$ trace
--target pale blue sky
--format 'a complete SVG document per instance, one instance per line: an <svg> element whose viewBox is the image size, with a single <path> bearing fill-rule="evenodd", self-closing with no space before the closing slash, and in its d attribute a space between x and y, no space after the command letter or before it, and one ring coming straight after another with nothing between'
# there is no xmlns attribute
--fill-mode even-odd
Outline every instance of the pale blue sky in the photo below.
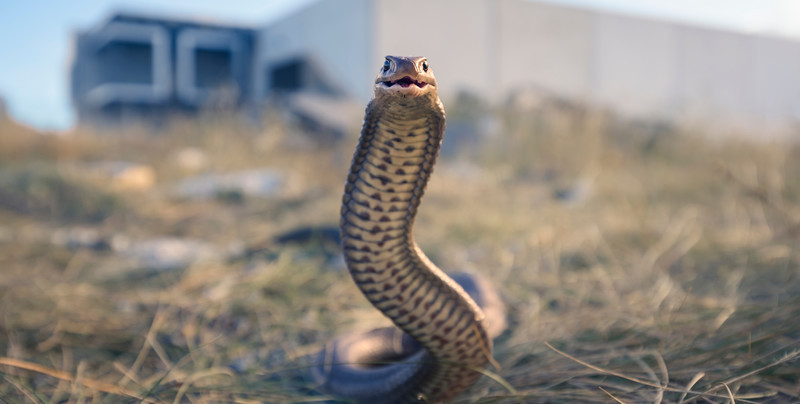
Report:
<svg viewBox="0 0 800 404"><path fill-rule="evenodd" d="M244 23L256 26L277 18L314 0L126 0L0 0L0 94L5 100L12 116L22 123L46 130L61 130L69 128L75 120L69 103L68 65L71 33L74 29L92 27L115 10L127 10L162 13ZM750 32L758 32L800 38L800 0L545 0L550 2L626 13Z"/></svg>

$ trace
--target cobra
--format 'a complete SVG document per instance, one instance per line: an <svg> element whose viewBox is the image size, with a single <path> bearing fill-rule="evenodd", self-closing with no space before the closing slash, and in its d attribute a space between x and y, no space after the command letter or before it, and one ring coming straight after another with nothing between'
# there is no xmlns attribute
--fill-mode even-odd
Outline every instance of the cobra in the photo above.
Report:
<svg viewBox="0 0 800 404"><path fill-rule="evenodd" d="M492 338L501 332L505 323L501 301L485 279L460 274L455 281L430 261L414 241L413 228L419 205L434 166L445 130L445 110L438 96L437 82L426 58L387 56L374 83L375 95L367 107L361 134L347 178L342 203L340 224L345 260L352 278L368 300L398 327L348 335L328 344L313 369L314 378L331 394L359 402L403 403L444 402L454 397L471 385L481 375L480 371L492 361Z"/></svg>

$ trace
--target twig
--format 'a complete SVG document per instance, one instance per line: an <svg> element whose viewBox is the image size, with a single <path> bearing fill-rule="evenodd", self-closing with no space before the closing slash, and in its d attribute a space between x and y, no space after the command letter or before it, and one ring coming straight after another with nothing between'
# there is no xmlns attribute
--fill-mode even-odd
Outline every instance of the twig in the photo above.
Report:
<svg viewBox="0 0 800 404"><path fill-rule="evenodd" d="M686 396L694 385L701 379L705 376L705 372L699 372L693 377L687 385L683 393L678 401L679 404L683 404Z"/></svg>
<svg viewBox="0 0 800 404"><path fill-rule="evenodd" d="M161 403L158 401L144 397L134 391L108 383L92 379L82 378L78 379L69 372L64 371L43 366L38 364L6 357L0 357L0 365L3 365L35 372L50 376L57 379L80 384L85 387L106 393L134 398L147 403Z"/></svg>
<svg viewBox="0 0 800 404"><path fill-rule="evenodd" d="M731 401L731 404L735 404L735 399L732 392L727 384L723 383L724 386L728 393L729 397Z"/></svg>
<svg viewBox="0 0 800 404"><path fill-rule="evenodd" d="M544 344L553 351L565 357L590 369L606 374L614 376L639 384L655 388L662 389L665 391L680 393L690 393L705 397L725 398L729 398L728 396L715 394L711 393L711 391L701 392L684 389L658 385L644 380L629 376L610 370L604 369L588 363L555 348L549 343L545 341ZM738 399L744 403L756 403L745 400L749 398L760 398L765 396L762 394L748 394L750 395L739 396Z"/></svg>
<svg viewBox="0 0 800 404"><path fill-rule="evenodd" d="M705 394L714 392L719 390L723 388L723 387L727 388L727 385L735 383L741 380L762 372L766 370L784 363L797 359L800 355L800 350L796 350L798 351L791 352L787 354L783 357L772 363L739 376L732 378L721 383L721 384L706 390Z"/></svg>
<svg viewBox="0 0 800 404"><path fill-rule="evenodd" d="M606 390L601 386L598 387L598 388L605 393L610 397L617 402L621 404L624 404L624 402L616 397Z"/></svg>

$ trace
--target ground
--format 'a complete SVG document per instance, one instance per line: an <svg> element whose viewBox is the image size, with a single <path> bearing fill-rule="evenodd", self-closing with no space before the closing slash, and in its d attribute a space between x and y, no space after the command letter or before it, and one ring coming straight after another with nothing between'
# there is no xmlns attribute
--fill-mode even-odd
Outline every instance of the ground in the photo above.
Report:
<svg viewBox="0 0 800 404"><path fill-rule="evenodd" d="M800 402L800 239L800 149L794 141L750 141L704 137L702 131L631 122L589 108L551 105L532 110L487 111L496 122L488 134L459 142L458 131L448 132L445 141L454 144L440 160L420 210L414 234L422 248L443 269L482 273L497 285L508 308L509 327L495 342L496 367L457 402L503 403L578 402ZM336 228L343 180L356 138L323 147L314 146L314 138L274 117L257 128L223 115L211 114L194 121L180 121L156 134L130 129L116 134L84 130L61 136L38 134L7 122L0 125L0 400L7 403L152 402L317 402L326 400L308 375L310 359L326 342L345 332L384 325L388 322L362 297L341 265L336 244L322 237L279 238L298 229ZM276 191L265 196L230 188L207 197L190 197L177 192L179 181L210 173L235 173L254 168L277 173L283 179ZM134 255L136 248L154 240L191 241L188 254L163 267ZM453 129L471 125L473 104L448 109ZM139 167L141 175L120 176L107 162Z"/></svg>

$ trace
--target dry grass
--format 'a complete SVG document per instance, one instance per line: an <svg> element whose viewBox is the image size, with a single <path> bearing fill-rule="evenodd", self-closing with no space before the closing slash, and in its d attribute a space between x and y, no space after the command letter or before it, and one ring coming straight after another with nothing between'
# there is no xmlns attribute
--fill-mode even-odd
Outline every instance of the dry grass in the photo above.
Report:
<svg viewBox="0 0 800 404"><path fill-rule="evenodd" d="M794 143L713 142L673 129L622 123L601 112L551 105L535 111L507 111L497 115L504 129L480 147L445 156L436 170L415 230L420 244L443 268L483 272L498 284L509 307L510 327L495 343L500 370L492 369L460 402L784 403L800 401L800 240L800 148ZM0 402L12 403L147 402L323 402L306 372L310 355L339 333L386 322L360 295L344 271L330 267L327 252L318 245L278 246L270 242L273 235L304 225L332 225L337 222L339 196L352 144L321 150L304 146L296 129L275 123L257 131L221 118L182 123L160 136L138 132L112 138L86 132L61 138L25 133L0 125ZM179 270L160 272L127 268L110 250L68 249L48 242L53 231L74 226L89 227L104 235L143 238L165 235L199 238L219 246L242 240L256 252L227 262L201 262ZM190 201L169 197L168 185L190 174L175 165L173 155L186 146L209 152L208 170L225 171L258 167L283 169L299 181L292 191L272 199ZM83 176L80 165L101 159L134 161L154 167L159 183L147 191L119 191L100 179Z"/></svg>

